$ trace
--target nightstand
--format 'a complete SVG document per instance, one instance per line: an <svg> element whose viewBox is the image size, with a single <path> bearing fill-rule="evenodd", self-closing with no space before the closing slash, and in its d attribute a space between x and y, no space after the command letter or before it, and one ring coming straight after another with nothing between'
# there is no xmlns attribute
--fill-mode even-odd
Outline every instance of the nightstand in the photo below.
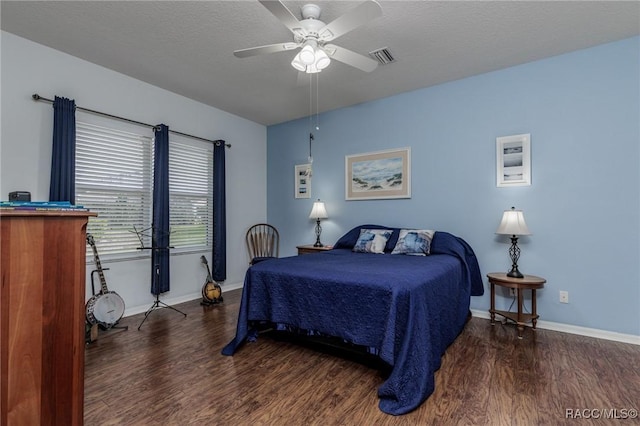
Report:
<svg viewBox="0 0 640 426"><path fill-rule="evenodd" d="M487 276L490 282L491 298L491 307L489 311L491 318L491 324L495 325L495 314L498 314L516 323L518 330L518 338L521 339L524 329L528 322L532 322L532 328L535 329L539 315L537 315L536 290L544 287L545 279L543 278L531 275L526 275L522 278L516 278L508 277L506 273L489 273ZM517 296L517 312L504 311L495 309L495 285L515 289ZM523 313L523 290L531 290L531 296L532 314Z"/></svg>
<svg viewBox="0 0 640 426"><path fill-rule="evenodd" d="M332 246L328 246L316 247L312 244L310 245L303 245L297 246L298 254L299 255L309 254L331 250L333 248Z"/></svg>

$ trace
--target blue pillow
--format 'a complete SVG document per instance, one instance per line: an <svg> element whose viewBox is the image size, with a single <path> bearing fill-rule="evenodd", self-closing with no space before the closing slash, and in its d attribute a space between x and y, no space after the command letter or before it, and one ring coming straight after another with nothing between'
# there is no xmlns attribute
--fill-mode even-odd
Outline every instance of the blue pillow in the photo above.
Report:
<svg viewBox="0 0 640 426"><path fill-rule="evenodd" d="M354 252L372 253L383 254L387 241L392 234L392 230L376 229L361 229L360 235L353 248Z"/></svg>
<svg viewBox="0 0 640 426"><path fill-rule="evenodd" d="M435 231L431 230L422 230L400 229L398 241L391 254L430 255L431 244Z"/></svg>
<svg viewBox="0 0 640 426"><path fill-rule="evenodd" d="M360 235L362 229L379 229L392 231L391 236L387 242L385 249L385 252L391 252L397 243L399 228L392 228L384 226L369 224L361 225L355 227L341 237L334 245L334 249L353 249Z"/></svg>

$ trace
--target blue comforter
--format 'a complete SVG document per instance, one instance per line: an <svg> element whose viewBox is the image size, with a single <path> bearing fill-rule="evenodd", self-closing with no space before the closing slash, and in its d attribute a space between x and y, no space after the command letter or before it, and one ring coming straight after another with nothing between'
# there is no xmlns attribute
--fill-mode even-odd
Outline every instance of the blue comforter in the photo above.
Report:
<svg viewBox="0 0 640 426"><path fill-rule="evenodd" d="M482 277L473 251L463 240L447 233L437 232L432 242L431 255L425 256L355 253L348 249L336 249L321 253L263 261L252 266L246 274L235 338L221 351L225 355L233 355L246 339L255 337L255 330L251 329L252 321L268 321L339 337L354 344L375 348L378 356L392 367L390 374L378 390L380 410L395 415L407 413L420 405L434 391L434 372L439 368L442 354L463 328L468 314L470 295L481 295L483 291Z"/></svg>

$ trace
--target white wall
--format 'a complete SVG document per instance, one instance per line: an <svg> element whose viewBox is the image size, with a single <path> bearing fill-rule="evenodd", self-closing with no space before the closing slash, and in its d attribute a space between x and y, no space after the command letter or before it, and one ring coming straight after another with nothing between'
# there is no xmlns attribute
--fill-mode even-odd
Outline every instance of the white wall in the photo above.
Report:
<svg viewBox="0 0 640 426"><path fill-rule="evenodd" d="M227 194L227 278L222 291L241 286L248 261L244 244L244 233L251 224L266 221L266 127L261 125L186 98L6 32L1 32L1 61L0 198L6 201L9 192L17 190L31 191L32 200L48 200L53 114L52 105L30 99L34 92L51 99L56 95L74 99L79 106L113 114L152 124L165 123L171 129L210 139L223 139L232 145L226 156ZM150 267L149 260L111 262L101 258L104 267L111 269L105 273L109 289L118 292L125 300L128 314L144 311L154 300L150 292ZM198 260L203 253L212 260L209 252L171 256L171 291L162 296L163 301L171 303L198 298L207 272ZM89 272L93 269L92 258L87 260L87 298L90 294Z"/></svg>

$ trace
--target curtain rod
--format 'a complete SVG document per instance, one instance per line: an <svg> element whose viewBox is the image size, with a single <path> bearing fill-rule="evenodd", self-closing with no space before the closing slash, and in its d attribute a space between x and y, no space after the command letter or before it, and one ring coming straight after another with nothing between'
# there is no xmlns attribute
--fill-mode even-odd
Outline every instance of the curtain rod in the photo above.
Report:
<svg viewBox="0 0 640 426"><path fill-rule="evenodd" d="M119 120L131 123L156 129L157 126L118 116L86 108L81 107L76 105L75 109L85 112L94 114ZM202 141L219 144L223 141L220 140L215 140L215 141L169 129L169 132L175 134L186 137ZM34 101L40 101L44 102L53 103L54 101L50 99L43 97L36 93L31 96ZM225 143L226 148L231 148L231 144Z"/></svg>

